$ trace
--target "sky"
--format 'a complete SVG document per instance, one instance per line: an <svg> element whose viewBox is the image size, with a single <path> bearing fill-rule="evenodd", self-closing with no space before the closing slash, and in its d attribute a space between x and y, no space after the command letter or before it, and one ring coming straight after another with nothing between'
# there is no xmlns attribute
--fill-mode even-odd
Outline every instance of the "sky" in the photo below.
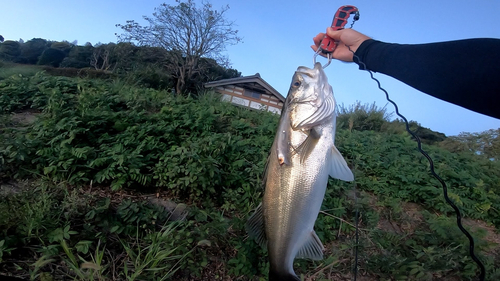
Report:
<svg viewBox="0 0 500 281"><path fill-rule="evenodd" d="M313 67L312 38L331 24L334 13L342 5L353 5L359 8L361 19L354 24L355 29L375 39L391 43L414 44L483 37L500 38L500 1L496 0L379 0L353 0L349 2L320 0L301 1L295 0L281 1L265 0L211 0L214 9L227 5L231 8L226 12L227 19L234 21L239 36L243 38L243 42L227 48L227 54L233 67L245 76L257 73L285 97L295 70L300 66ZM176 1L136 0L88 0L84 1L36 0L17 0L3 2L0 20L0 34L7 40L40 38L57 41L77 41L80 46L88 42L93 44L117 42L116 34L122 30L114 25L131 20L142 22L142 15L151 15L156 7L163 3L175 5ZM414 120L423 126L450 136L465 132L477 132L500 128L500 120L486 116L434 98L383 74L375 74L394 101L398 104L400 112L409 120ZM395 109L385 100L385 96L365 71L360 71L356 64L333 61L325 70L333 89L338 104L349 106L359 102L363 104L375 104L380 107L386 106L388 114Z"/></svg>

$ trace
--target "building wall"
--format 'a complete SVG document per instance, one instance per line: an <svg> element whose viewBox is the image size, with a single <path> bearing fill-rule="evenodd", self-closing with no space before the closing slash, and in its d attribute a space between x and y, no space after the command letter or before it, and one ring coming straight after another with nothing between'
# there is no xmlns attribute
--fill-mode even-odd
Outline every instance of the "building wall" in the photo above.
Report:
<svg viewBox="0 0 500 281"><path fill-rule="evenodd" d="M220 86L215 88L215 90L223 95L223 100L228 101L235 104L252 108L257 109L263 108L268 111L279 114L281 114L281 110L283 106L283 103L279 99L272 95L264 94L260 94L260 99L254 98L248 93L250 91L243 88L230 85ZM244 94L247 93L247 95Z"/></svg>

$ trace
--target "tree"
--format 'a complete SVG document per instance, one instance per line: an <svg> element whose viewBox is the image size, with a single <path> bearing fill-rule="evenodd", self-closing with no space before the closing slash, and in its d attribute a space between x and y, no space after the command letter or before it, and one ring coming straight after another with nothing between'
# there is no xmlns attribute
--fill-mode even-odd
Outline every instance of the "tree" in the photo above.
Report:
<svg viewBox="0 0 500 281"><path fill-rule="evenodd" d="M110 54L113 50L117 44L111 43L107 44L100 44L95 47L90 61L90 65L94 67L96 70L107 71L113 71L109 69L113 66L113 70L115 65L117 64L112 64L110 60Z"/></svg>
<svg viewBox="0 0 500 281"><path fill-rule="evenodd" d="M35 64L38 62L39 58L46 49L48 49L47 42L45 39L38 38L34 38L30 40L21 45L21 49L20 62L30 64Z"/></svg>
<svg viewBox="0 0 500 281"><path fill-rule="evenodd" d="M133 42L141 46L161 47L168 51L167 63L165 67L176 81L176 89L177 93L183 92L188 81L201 71L199 62L202 57L216 60L219 64L228 65L228 59L223 54L227 45L234 45L242 39L237 36L238 31L233 28L234 22L227 20L225 14L229 6L223 7L219 10L214 10L209 2L204 2L201 7L197 7L193 0L182 1L176 0L178 5L163 4L155 10L152 17L145 16L143 17L150 25L142 26L133 20L129 20L124 25L116 24L126 32L118 36L118 41Z"/></svg>
<svg viewBox="0 0 500 281"><path fill-rule="evenodd" d="M361 104L361 102L357 101L356 104L347 107L342 104L338 108L337 127L352 130L364 131L365 130L371 130L380 132L382 127L385 123L389 122L392 113L387 113L386 107L380 108L374 103L372 104Z"/></svg>
<svg viewBox="0 0 500 281"><path fill-rule="evenodd" d="M68 55L74 45L66 41L61 41L63 42L53 42L50 46L50 48L57 49L62 51L67 55Z"/></svg>
<svg viewBox="0 0 500 281"><path fill-rule="evenodd" d="M65 67L80 68L91 67L90 62L94 51L94 47L89 43L84 46L73 45L70 51L68 56L61 62L60 67Z"/></svg>
<svg viewBox="0 0 500 281"><path fill-rule="evenodd" d="M1 34L0 36L0 43L4 42L5 39L4 38Z"/></svg>
<svg viewBox="0 0 500 281"><path fill-rule="evenodd" d="M47 48L42 54L39 59L38 64L41 65L50 65L54 67L58 67L66 56L66 55L62 50L53 48Z"/></svg>
<svg viewBox="0 0 500 281"><path fill-rule="evenodd" d="M200 90L204 89L203 85L204 83L221 79L235 78L241 76L241 72L239 72L235 69L229 68L224 67L218 64L215 60L207 58L202 58L199 62L200 67L200 71L194 75L192 79L186 83L186 90L189 92L200 92Z"/></svg>
<svg viewBox="0 0 500 281"><path fill-rule="evenodd" d="M21 44L16 41L8 40L0 44L0 59L2 59L8 61L15 61L17 57L21 54Z"/></svg>
<svg viewBox="0 0 500 281"><path fill-rule="evenodd" d="M133 44L129 42L121 42L116 45L111 54L111 60L116 62L116 69L120 72L124 72L133 71L134 68L138 59L137 52L143 48L138 47ZM162 48L161 51L165 51Z"/></svg>
<svg viewBox="0 0 500 281"><path fill-rule="evenodd" d="M440 143L440 146L453 152L469 151L475 154L482 155L491 160L500 160L500 128L498 129L492 129L485 131L477 133L473 133L463 132L457 136L453 136L448 138L444 141Z"/></svg>

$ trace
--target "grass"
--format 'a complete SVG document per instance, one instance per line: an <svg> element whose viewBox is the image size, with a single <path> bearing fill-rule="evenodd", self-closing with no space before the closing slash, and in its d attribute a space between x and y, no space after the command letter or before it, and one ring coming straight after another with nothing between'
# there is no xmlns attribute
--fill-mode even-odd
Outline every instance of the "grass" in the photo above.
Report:
<svg viewBox="0 0 500 281"><path fill-rule="evenodd" d="M195 241L195 238L186 239L178 234L187 231L189 224L181 221L175 222L168 222L168 214L165 210L151 213L146 211L155 208L135 203L133 216L143 216L145 220L154 223L149 225L134 224L128 228L124 227L125 217L117 212L123 204L110 194L102 194L102 190L87 191L72 189L67 186L38 181L25 184L19 193L3 193L0 205L0 224L2 228L0 243L0 272L10 272L17 276L28 277L32 280L48 274L54 278L69 278L79 280L154 280L167 280L173 276L180 267L181 261L189 256L196 248L207 244L206 240ZM102 205L102 200L113 203ZM167 220L161 219L163 212ZM74 201L79 197L79 202Z"/></svg>
<svg viewBox="0 0 500 281"><path fill-rule="evenodd" d="M19 64L7 62L1 62L0 60L0 80L2 80L9 77L13 75L32 76L39 72L43 70L42 66L33 65Z"/></svg>
<svg viewBox="0 0 500 281"><path fill-rule="evenodd" d="M0 204L2 231L0 237L0 272L34 280L40 278L91 280L223 280L231 279L252 280L250 276L262 276L268 269L262 252L254 242L247 239L243 230L244 214L232 213L233 219L228 219L216 209L191 209L186 221L172 222L162 219L162 214L168 219L170 213L150 205L147 199L151 194L128 191L112 192L108 189L83 187L77 188L39 181L26 183L21 192L5 194ZM377 200L374 194L362 193L360 200L361 204L359 270L372 280L407 280L408 276L416 280L428 280L434 276L441 276L443 281L459 277L465 280L475 277L475 267L470 267L460 272L448 271L460 264L470 264L466 250L466 244L453 225L453 219L433 214L416 205L388 200ZM325 259L317 262L297 260L295 266L297 273L313 278L305 280L347 280L353 264L354 238L353 218L349 215L337 216L331 214L338 210L329 210L319 217L318 222L328 219L339 222L334 240L322 239L326 245ZM489 268L490 280L499 277L500 272L493 270L499 255L496 244L484 239L485 233L479 229L475 234L479 252L488 251L490 256L480 255ZM153 197L165 198L169 192L161 192ZM490 231L489 235L497 235Z"/></svg>

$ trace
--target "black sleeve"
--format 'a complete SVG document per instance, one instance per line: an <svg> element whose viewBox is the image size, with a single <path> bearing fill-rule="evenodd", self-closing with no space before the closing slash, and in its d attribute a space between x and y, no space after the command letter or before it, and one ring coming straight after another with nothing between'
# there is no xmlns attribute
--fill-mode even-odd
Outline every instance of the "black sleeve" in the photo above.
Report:
<svg viewBox="0 0 500 281"><path fill-rule="evenodd" d="M355 54L360 58L355 60L363 70L363 64L359 60L365 64L367 69L385 74L397 79L423 92L435 97L492 117L500 118L500 39L471 39L436 43L407 45L386 43L370 39L361 44Z"/></svg>

